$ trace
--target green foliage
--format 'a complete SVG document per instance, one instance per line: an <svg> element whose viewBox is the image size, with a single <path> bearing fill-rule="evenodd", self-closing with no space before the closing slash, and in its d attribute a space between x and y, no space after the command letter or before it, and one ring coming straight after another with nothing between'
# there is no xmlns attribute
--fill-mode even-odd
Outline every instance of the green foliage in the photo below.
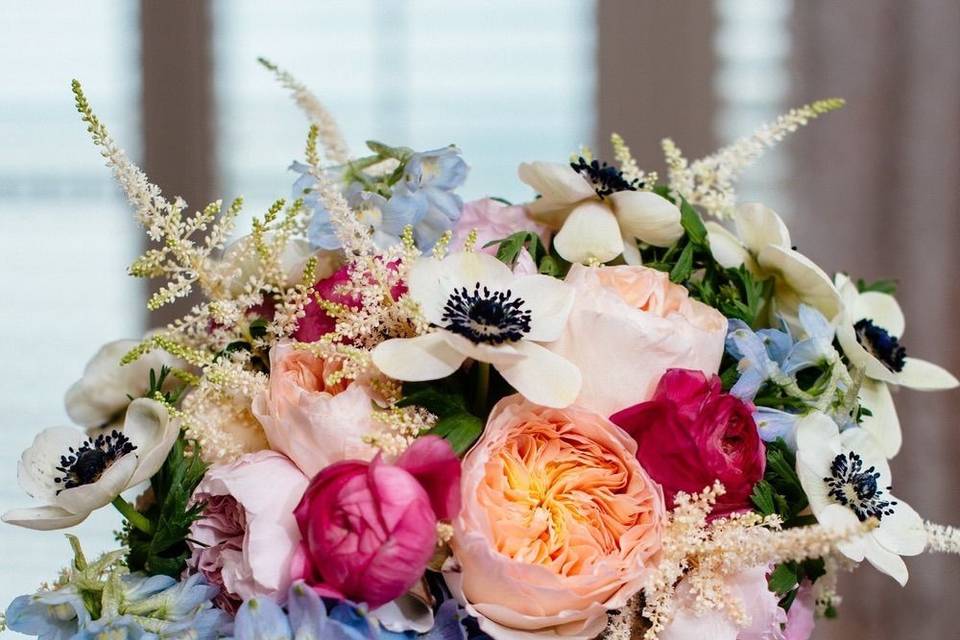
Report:
<svg viewBox="0 0 960 640"><path fill-rule="evenodd" d="M877 292L892 295L896 293L898 282L892 279L883 279L872 282L868 282L861 278L856 281L857 290L861 293L868 292Z"/></svg>
<svg viewBox="0 0 960 640"><path fill-rule="evenodd" d="M151 368L149 374L149 387L143 397L155 399L162 398L164 403L170 406L175 406L182 397L184 392L186 391L187 385L181 385L172 389L164 390L164 386L168 387L167 382L170 375L173 371L169 366L163 365L158 376L156 371Z"/></svg>
<svg viewBox="0 0 960 640"><path fill-rule="evenodd" d="M154 501L142 514L150 523L151 534L126 525L122 535L124 544L129 548L127 563L132 572L141 570L151 574L163 574L178 578L184 568L188 553L186 541L190 526L202 515L205 505L201 503L191 505L191 496L208 468L199 455L199 445L192 441L187 441L181 433L160 470L150 479Z"/></svg>
<svg viewBox="0 0 960 640"><path fill-rule="evenodd" d="M553 250L548 251L541 239L536 233L529 231L519 231L505 238L487 243L484 247L498 246L496 257L507 265L511 267L515 264L522 250L526 248L541 274L562 278L570 268L570 264L564 260Z"/></svg>
<svg viewBox="0 0 960 640"><path fill-rule="evenodd" d="M768 587L770 591L780 596L780 605L783 609L788 611L796 597L798 588L802 582L807 581L813 583L826 573L823 558L818 558L797 562L788 562L777 565L768 578Z"/></svg>
<svg viewBox="0 0 960 640"><path fill-rule="evenodd" d="M446 384L408 383L404 385L404 396L397 406L419 406L436 415L438 419L434 426L426 435L436 435L447 439L458 455L465 453L481 434L484 426L483 420L470 412L467 407L464 393L453 379L447 379Z"/></svg>

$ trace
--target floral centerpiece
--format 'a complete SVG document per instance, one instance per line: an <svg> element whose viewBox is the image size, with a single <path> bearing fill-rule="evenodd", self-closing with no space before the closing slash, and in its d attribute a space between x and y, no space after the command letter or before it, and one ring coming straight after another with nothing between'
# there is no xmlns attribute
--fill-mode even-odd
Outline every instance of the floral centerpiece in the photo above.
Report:
<svg viewBox="0 0 960 640"><path fill-rule="evenodd" d="M192 214L181 199L165 197L116 145L75 81L76 107L152 243L130 266L131 275L160 281L147 306L152 310L193 295L187 315L136 340L119 340L100 348L65 398L73 426L45 429L22 455L17 479L37 505L4 513L4 522L37 530L66 530L111 503L123 516L119 550L88 560L72 535L73 560L52 583L17 599L6 609L6 627L42 638L390 638L530 640L537 638L804 639L818 618L837 615L836 577L866 561L902 584L909 578L902 556L960 550L957 530L928 523L894 492L888 461L901 447L901 431L891 392L900 385L927 391L958 386L952 374L905 351L904 318L890 283L831 276L795 248L782 218L761 204L737 204L733 183L741 170L788 133L843 103L828 99L797 109L713 155L690 163L671 140L664 140L667 176L641 171L621 137L612 135L612 165L582 147L569 161L520 164L518 176L536 195L524 205L493 198L464 203L457 193L469 170L455 145L425 152L370 141L366 155L353 155L322 103L287 73L265 61L310 119L304 160L293 164L294 192L254 220L249 234L232 240L242 201L215 202Z"/></svg>

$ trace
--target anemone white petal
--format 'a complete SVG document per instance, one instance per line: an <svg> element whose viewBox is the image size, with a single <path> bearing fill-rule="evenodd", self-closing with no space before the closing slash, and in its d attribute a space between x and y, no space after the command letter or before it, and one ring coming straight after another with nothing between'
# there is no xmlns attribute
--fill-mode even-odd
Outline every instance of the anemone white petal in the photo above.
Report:
<svg viewBox="0 0 960 640"><path fill-rule="evenodd" d="M907 357L902 370L895 375L894 383L918 390L938 390L956 388L960 383L955 376L945 369L935 364L917 358Z"/></svg>
<svg viewBox="0 0 960 640"><path fill-rule="evenodd" d="M624 235L635 238L652 245L660 247L670 246L683 235L683 229L680 223L681 217L680 209L666 198L649 191L620 191L608 197Z"/></svg>
<svg viewBox="0 0 960 640"><path fill-rule="evenodd" d="M860 521L851 510L838 504L831 504L816 514L818 523L826 528L835 530L846 531L858 526ZM849 558L858 562L864 560L867 536L860 536L838 545L838 549Z"/></svg>
<svg viewBox="0 0 960 640"><path fill-rule="evenodd" d="M870 411L870 415L864 415L861 420L861 427L872 435L877 441L885 456L889 459L895 457L899 451L902 444L902 434L899 420L890 388L886 383L873 380L868 378L863 380L859 394L860 403Z"/></svg>
<svg viewBox="0 0 960 640"><path fill-rule="evenodd" d="M878 441L867 430L860 428L847 428L840 436L842 450L855 452L860 455L866 467L873 467L878 474L877 484L883 487L889 486L892 481L891 470L887 459Z"/></svg>
<svg viewBox="0 0 960 640"><path fill-rule="evenodd" d="M579 394L582 382L580 370L573 363L535 343L529 342L519 342L514 345L525 357L510 363L494 364L497 370L511 386L533 403L554 408L563 408L573 403Z"/></svg>
<svg viewBox="0 0 960 640"><path fill-rule="evenodd" d="M412 338L398 338L385 341L376 346L371 353L372 360L379 370L391 378L404 381L424 381L444 378L456 371L465 359L465 355L453 348L445 339L442 332L435 332Z"/></svg>
<svg viewBox="0 0 960 640"><path fill-rule="evenodd" d="M849 317L854 323L862 319L869 319L876 325L884 329L892 336L901 337L905 329L905 319L902 310L894 297L888 294L877 292L863 292L855 297L852 308L845 309Z"/></svg>
<svg viewBox="0 0 960 640"><path fill-rule="evenodd" d="M879 544L874 535L868 535L863 537L864 556L867 561L878 570L894 578L901 586L905 586L908 580L908 570L904 562L900 556L893 552L888 550Z"/></svg>
<svg viewBox="0 0 960 640"><path fill-rule="evenodd" d="M460 281L442 261L432 257L425 257L418 260L409 271L407 279L408 296L418 303L425 318L429 322L436 325L442 324L443 309L451 293L461 285Z"/></svg>
<svg viewBox="0 0 960 640"><path fill-rule="evenodd" d="M577 206L567 218L559 232L554 237L553 244L558 254L566 260L573 263L588 263L592 261L607 262L621 254L623 250L623 242L619 225L613 213L608 207L596 202L587 202Z"/></svg>
<svg viewBox="0 0 960 640"><path fill-rule="evenodd" d="M174 444L179 433L179 425L171 419L167 410L162 404L148 398L140 398L131 403L126 413L123 428L123 432L137 448L135 452L138 458L137 468L128 485L133 486L150 478L160 469Z"/></svg>
<svg viewBox="0 0 960 640"><path fill-rule="evenodd" d="M530 330L523 339L541 342L549 342L559 339L563 332L573 305L575 294L573 288L562 280L544 275L531 275L518 278L511 285L511 292L524 300L524 305L531 313Z"/></svg>
<svg viewBox="0 0 960 640"><path fill-rule="evenodd" d="M5 512L2 516L2 522L35 530L47 531L68 528L76 525L85 520L89 513L74 514L58 506L42 506L38 507L17 509Z"/></svg>
<svg viewBox="0 0 960 640"><path fill-rule="evenodd" d="M451 347L455 349L461 354L476 361L497 364L513 362L522 359L524 355L516 348L521 342L506 342L498 344L493 344L481 342L477 343L463 336L446 330L440 332Z"/></svg>
<svg viewBox="0 0 960 640"><path fill-rule="evenodd" d="M829 321L834 321L841 310L840 296L832 281L822 269L807 257L791 249L769 244L759 251L756 258L759 268L775 276L775 301L778 311L782 310L788 318L796 316L799 304L803 303L818 309Z"/></svg>
<svg viewBox="0 0 960 640"><path fill-rule="evenodd" d="M440 262L440 267L451 275L458 286L466 287L471 291L477 283L492 289L505 290L514 278L512 272L508 266L493 256L484 252L477 251L475 252L455 252L450 254Z"/></svg>
<svg viewBox="0 0 960 640"><path fill-rule="evenodd" d="M521 163L518 169L518 178L542 196L528 205L532 215L556 228L563 223L563 219L576 204L584 200L596 198L596 194L589 182L567 164L537 161L529 163Z"/></svg>
<svg viewBox="0 0 960 640"><path fill-rule="evenodd" d="M56 494L57 490L63 487L55 482L55 478L63 474L55 469L59 464L60 457L66 454L72 446L75 450L86 437L80 429L66 427L53 427L41 431L34 439L33 443L24 451L18 464L17 477L20 485L28 495L38 500L51 501Z"/></svg>
<svg viewBox="0 0 960 640"><path fill-rule="evenodd" d="M753 252L758 252L766 246L770 245L789 249L791 245L789 232L782 220L773 210L759 203L744 203L737 208L734 217L735 224L739 238L746 247Z"/></svg>
<svg viewBox="0 0 960 640"><path fill-rule="evenodd" d="M54 498L54 505L76 514L86 514L110 503L124 491L132 486L130 482L137 467L138 461L137 451L124 455L107 468L95 482L60 491Z"/></svg>
<svg viewBox="0 0 960 640"><path fill-rule="evenodd" d="M900 555L913 556L922 553L926 547L928 538L924 525L923 519L912 507L891 495L887 496L896 502L892 514L884 515L880 522L880 526L871 533L878 544L888 551Z"/></svg>
<svg viewBox="0 0 960 640"><path fill-rule="evenodd" d="M749 254L747 250L736 236L722 225L713 221L706 221L705 225L712 255L719 264L725 268L735 268L748 262Z"/></svg>

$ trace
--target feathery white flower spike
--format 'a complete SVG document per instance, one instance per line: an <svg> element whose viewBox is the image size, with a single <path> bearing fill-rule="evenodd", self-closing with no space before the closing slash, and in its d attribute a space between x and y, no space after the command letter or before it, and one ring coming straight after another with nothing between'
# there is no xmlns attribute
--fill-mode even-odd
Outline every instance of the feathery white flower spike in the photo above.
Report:
<svg viewBox="0 0 960 640"><path fill-rule="evenodd" d="M52 427L38 434L33 443L23 454L18 465L18 479L21 486L30 496L47 504L39 507L17 509L3 513L2 520L7 523L38 530L62 529L79 524L93 511L110 503L124 491L150 478L159 470L173 445L179 432L179 425L170 418L165 407L154 400L140 398L129 404L122 429L89 437L82 430L66 427Z"/></svg>
<svg viewBox="0 0 960 640"><path fill-rule="evenodd" d="M859 395L862 404L870 411L870 415L864 415L861 425L878 439L886 457L891 458L898 454L902 441L902 433L889 385L897 385L925 391L955 388L960 382L948 371L932 363L908 356L900 340L905 330L905 317L893 295L873 291L859 293L857 286L845 275L839 273L834 281L841 296L843 310L837 330L837 338L852 368L862 368L867 375Z"/></svg>
<svg viewBox="0 0 960 640"><path fill-rule="evenodd" d="M891 474L887 460L874 437L864 428L850 428L841 433L836 423L823 413L814 412L800 419L797 426L797 472L813 513L821 525L832 527L847 527L875 518L879 525L869 533L839 546L840 551L854 561L867 560L880 571L889 575L903 585L908 581L908 571L901 557L920 554L927 544L927 535L922 518L908 505L891 494Z"/></svg>
<svg viewBox="0 0 960 640"><path fill-rule="evenodd" d="M573 403L580 390L581 374L576 366L537 343L554 341L560 337L573 303L573 291L562 281L543 275L514 275L508 267L492 256L479 252L452 253L444 259L422 258L412 267L408 278L409 296L418 303L426 320L439 329L414 338L386 340L372 351L373 363L387 376L402 381L423 381L443 378L455 372L467 358L491 364L514 388L532 402L545 406L561 408Z"/></svg>
<svg viewBox="0 0 960 640"><path fill-rule="evenodd" d="M668 247L682 236L681 215L678 207L666 199L650 191L635 190L619 172L582 174L567 164L544 162L522 163L518 170L519 178L542 196L527 205L533 217L547 225L559 230L553 241L556 250L565 260L578 263L607 262L622 254L629 263L639 263L638 240L656 246ZM610 184L607 180L614 180L618 184Z"/></svg>
<svg viewBox="0 0 960 640"><path fill-rule="evenodd" d="M841 309L840 296L828 275L810 259L792 248L789 232L782 220L774 211L760 204L746 204L738 207L734 215L736 235L715 221L706 221L711 251L715 259L725 268L735 268L744 265L752 273L762 278L773 277L774 285L772 312L781 317L793 328L801 329L798 317L800 303L815 307L831 322L837 317Z"/></svg>

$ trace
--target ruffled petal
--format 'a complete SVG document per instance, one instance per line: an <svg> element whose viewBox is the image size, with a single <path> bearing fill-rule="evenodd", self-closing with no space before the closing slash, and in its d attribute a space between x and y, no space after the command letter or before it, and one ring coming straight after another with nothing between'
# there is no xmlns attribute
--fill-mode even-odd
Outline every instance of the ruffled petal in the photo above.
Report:
<svg viewBox="0 0 960 640"><path fill-rule="evenodd" d="M525 306L531 313L530 331L525 335L525 339L541 342L550 342L558 339L562 334L574 302L574 290L562 280L543 275L529 275L517 279L511 286L512 292L524 300Z"/></svg>
<svg viewBox="0 0 960 640"><path fill-rule="evenodd" d="M511 386L533 403L554 408L563 408L573 403L580 391L582 380L579 369L566 359L533 342L519 342L515 346L525 357L514 362L494 365L497 370Z"/></svg>
<svg viewBox="0 0 960 640"><path fill-rule="evenodd" d="M607 262L621 254L623 250L623 242L618 222L611 210L604 205L594 202L587 202L577 206L567 218L562 227L552 240L557 253L566 260L573 263L588 263L592 261Z"/></svg>
<svg viewBox="0 0 960 640"><path fill-rule="evenodd" d="M440 379L448 376L458 369L465 359L465 355L453 348L445 338L442 332L437 332L407 339L390 339L376 346L371 353L372 360L379 370L388 376L397 380L412 381L422 381Z"/></svg>
<svg viewBox="0 0 960 640"><path fill-rule="evenodd" d="M650 191L621 191L611 195L609 198L621 229L625 236L633 237L652 245L660 247L668 247L678 240L684 232L680 222L681 216L680 209L668 200Z"/></svg>

